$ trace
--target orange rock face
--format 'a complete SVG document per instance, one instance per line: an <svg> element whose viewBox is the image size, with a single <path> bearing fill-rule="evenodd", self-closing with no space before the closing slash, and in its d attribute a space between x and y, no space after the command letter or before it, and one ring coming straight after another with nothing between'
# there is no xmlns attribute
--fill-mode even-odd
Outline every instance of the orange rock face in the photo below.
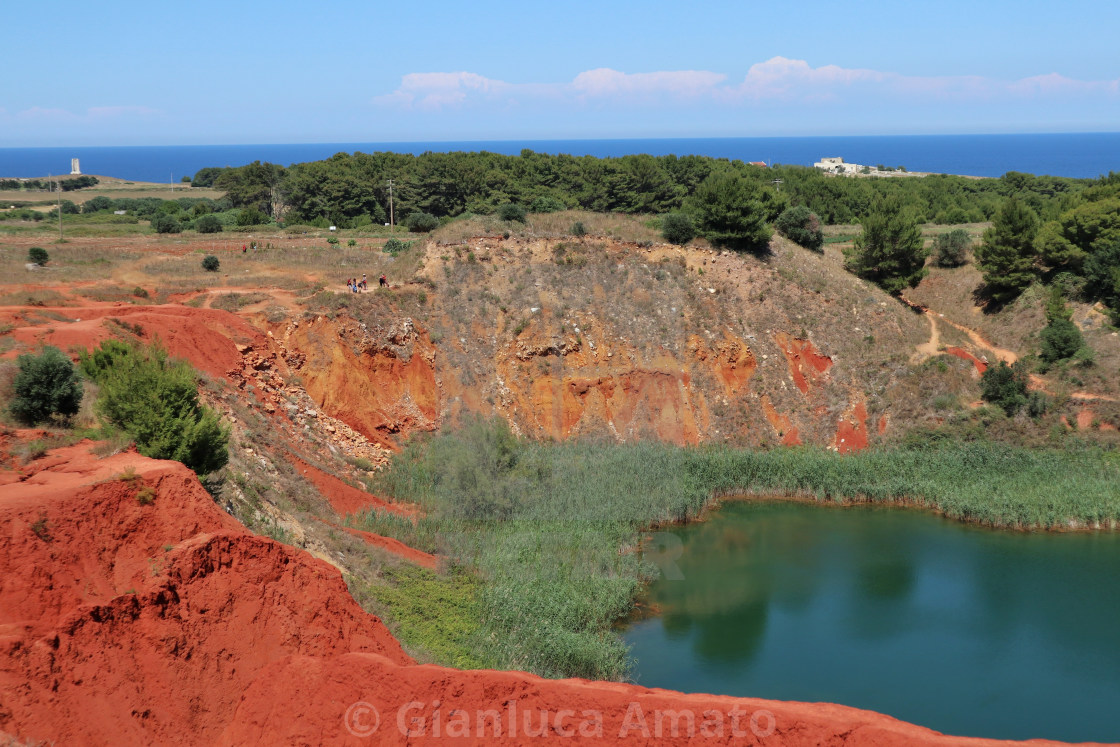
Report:
<svg viewBox="0 0 1120 747"><path fill-rule="evenodd" d="M832 446L838 453L846 453L867 448L868 444L867 413L865 404L861 401L856 401L840 419Z"/></svg>
<svg viewBox="0 0 1120 747"><path fill-rule="evenodd" d="M745 389L748 383L757 370L757 362L752 351L744 341L728 333L722 340L710 347L704 343L698 335L692 335L689 340L689 348L696 360L707 365L715 376L723 385L728 395L734 395Z"/></svg>
<svg viewBox="0 0 1120 747"><path fill-rule="evenodd" d="M611 431L623 436L655 435L660 440L680 444L698 444L699 435L694 398L688 373L675 371L628 370L611 372L593 378L573 375L556 378L546 375L533 378L528 395L529 404L523 416L537 429L550 437L566 438L578 431L581 425L605 423Z"/></svg>
<svg viewBox="0 0 1120 747"><path fill-rule="evenodd" d="M352 323L343 325L321 318L290 325L282 338L291 368L300 377L307 392L324 411L381 445L396 448L389 435L436 429L440 412L440 399L435 370L434 350L425 333L414 328L410 322L398 329L370 332Z"/></svg>
<svg viewBox="0 0 1120 747"><path fill-rule="evenodd" d="M619 343L602 343L596 349L574 337L556 339L533 336L531 331L522 335L501 354L496 367L502 386L497 403L504 413L532 435L560 439L581 434L605 432L621 440L649 437L676 444L697 444L708 427L709 415L703 395L693 387L690 369L668 355L659 355L646 362L638 351Z"/></svg>
<svg viewBox="0 0 1120 747"><path fill-rule="evenodd" d="M772 404L769 396L763 395L761 399L764 415L769 423L781 440L782 445L793 446L802 444L797 427L793 426L789 416L778 413Z"/></svg>
<svg viewBox="0 0 1120 747"><path fill-rule="evenodd" d="M795 384L803 394L807 394L813 384L823 380L832 364L831 358L816 351L811 341L792 337L784 332L777 332L773 337L788 361L791 376Z"/></svg>

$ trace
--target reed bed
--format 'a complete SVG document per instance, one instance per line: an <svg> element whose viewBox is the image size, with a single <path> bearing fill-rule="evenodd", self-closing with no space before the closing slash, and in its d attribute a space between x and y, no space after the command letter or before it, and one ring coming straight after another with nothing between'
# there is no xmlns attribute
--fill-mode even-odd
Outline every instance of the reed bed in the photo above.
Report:
<svg viewBox="0 0 1120 747"><path fill-rule="evenodd" d="M782 495L826 503L861 501L917 505L966 521L1017 529L1115 527L1120 520L1120 453L1084 447L1072 451L1032 450L985 442L870 451L844 456L812 448L748 451L722 447L680 448L661 444L531 443L517 440L498 422L478 422L405 449L382 479L379 488L398 499L421 504L428 514L417 521L372 512L356 519L355 525L442 554L457 566L473 569L482 579L478 608L479 626L470 643L474 657L498 667L527 670L549 677L625 678L628 672L627 650L611 626L632 611L635 598L657 572L656 564L636 551L644 534L658 525L695 520L722 497L734 495Z"/></svg>

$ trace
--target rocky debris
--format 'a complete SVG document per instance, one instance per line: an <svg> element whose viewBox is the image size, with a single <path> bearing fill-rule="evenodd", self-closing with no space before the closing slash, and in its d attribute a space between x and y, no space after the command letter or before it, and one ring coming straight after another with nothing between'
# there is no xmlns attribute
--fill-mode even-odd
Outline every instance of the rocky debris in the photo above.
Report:
<svg viewBox="0 0 1120 747"><path fill-rule="evenodd" d="M583 347L576 337L566 337L564 338L555 338L542 343L534 344L518 339L514 354L519 360L526 361L535 357L558 356L566 356L580 351Z"/></svg>

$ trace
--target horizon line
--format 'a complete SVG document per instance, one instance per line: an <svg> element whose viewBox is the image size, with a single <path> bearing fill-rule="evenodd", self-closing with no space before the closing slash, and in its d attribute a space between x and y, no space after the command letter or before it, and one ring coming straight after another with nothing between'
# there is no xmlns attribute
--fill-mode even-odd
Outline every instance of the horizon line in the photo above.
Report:
<svg viewBox="0 0 1120 747"><path fill-rule="evenodd" d="M714 135L686 136L682 135L631 137L548 137L476 138L433 140L360 140L338 141L262 142L192 143L169 143L142 145L8 145L0 146L0 150L58 149L77 148L169 148L173 147L190 148L270 146L357 145L388 145L492 143L621 142L646 141L748 140L800 140L832 138L836 139L933 137L940 138L979 137L1023 137L1085 135L1120 135L1120 130L1073 130L1069 131L1023 132L927 133L788 135Z"/></svg>

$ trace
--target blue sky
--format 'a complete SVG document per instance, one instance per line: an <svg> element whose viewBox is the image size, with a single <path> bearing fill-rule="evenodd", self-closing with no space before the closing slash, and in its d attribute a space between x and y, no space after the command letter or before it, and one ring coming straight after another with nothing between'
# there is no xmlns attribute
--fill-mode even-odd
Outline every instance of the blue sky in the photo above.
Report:
<svg viewBox="0 0 1120 747"><path fill-rule="evenodd" d="M433 140L1120 131L1120 56L1115 45L1120 3L1099 0L891 2L587 2L365 2L342 0L300 4L201 0L189 4L119 1L109 5L65 0L50 6L20 3L3 11L7 72L0 80L0 147L89 145L427 141Z"/></svg>

